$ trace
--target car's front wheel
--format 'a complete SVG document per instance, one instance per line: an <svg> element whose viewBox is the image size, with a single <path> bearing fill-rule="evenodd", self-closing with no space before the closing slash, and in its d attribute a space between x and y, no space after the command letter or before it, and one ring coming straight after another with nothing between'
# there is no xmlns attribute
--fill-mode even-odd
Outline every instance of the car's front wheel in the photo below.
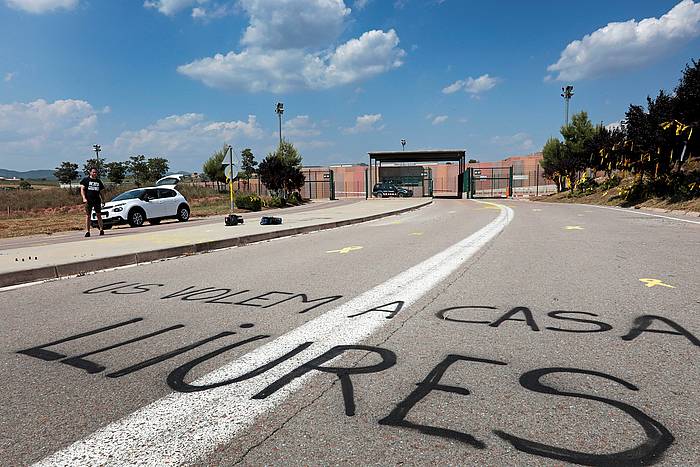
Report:
<svg viewBox="0 0 700 467"><path fill-rule="evenodd" d="M188 206L186 205L181 205L178 209L177 216L177 220L181 222L185 222L189 220L190 214L190 210Z"/></svg>
<svg viewBox="0 0 700 467"><path fill-rule="evenodd" d="M139 227L143 225L146 219L145 213L139 209L133 209L128 216L128 222L131 227Z"/></svg>

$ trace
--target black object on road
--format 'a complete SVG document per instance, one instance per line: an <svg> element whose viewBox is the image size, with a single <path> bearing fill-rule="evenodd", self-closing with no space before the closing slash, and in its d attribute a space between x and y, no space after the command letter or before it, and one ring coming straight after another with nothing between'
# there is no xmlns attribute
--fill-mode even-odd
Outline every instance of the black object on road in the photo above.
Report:
<svg viewBox="0 0 700 467"><path fill-rule="evenodd" d="M225 225L228 226L233 226L244 223L244 219L240 215L230 214L225 217Z"/></svg>
<svg viewBox="0 0 700 467"><path fill-rule="evenodd" d="M280 217L266 216L262 216L260 222L261 225L277 225L282 224L282 218Z"/></svg>

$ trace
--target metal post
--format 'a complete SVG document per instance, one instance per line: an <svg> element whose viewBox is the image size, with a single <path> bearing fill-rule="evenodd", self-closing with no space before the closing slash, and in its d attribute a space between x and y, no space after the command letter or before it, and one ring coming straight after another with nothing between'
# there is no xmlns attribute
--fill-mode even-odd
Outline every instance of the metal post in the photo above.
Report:
<svg viewBox="0 0 700 467"><path fill-rule="evenodd" d="M539 161L536 166L536 197L539 196Z"/></svg>
<svg viewBox="0 0 700 467"><path fill-rule="evenodd" d="M561 96L565 99L565 125L568 125L569 121L569 102L571 98L574 94L573 91L574 87L572 85L568 85L562 88L562 92Z"/></svg>
<svg viewBox="0 0 700 467"><path fill-rule="evenodd" d="M332 170L330 170L329 173L329 182L330 196L330 200L335 200L335 189L334 174Z"/></svg>
<svg viewBox="0 0 700 467"><path fill-rule="evenodd" d="M233 213L235 209L235 200L233 186L233 159L232 152L233 148L229 145L228 149L229 149L230 172L229 177L230 204L231 213Z"/></svg>
<svg viewBox="0 0 700 467"><path fill-rule="evenodd" d="M98 178L100 175L100 168L99 153L101 150L101 146L97 144L94 144L93 147L94 152L95 150L96 156L96 160L97 166L96 168L98 172Z"/></svg>
<svg viewBox="0 0 700 467"><path fill-rule="evenodd" d="M513 197L513 188L514 170L513 166L510 166L509 173L509 182L508 180L509 185L507 193L507 197Z"/></svg>
<svg viewBox="0 0 700 467"><path fill-rule="evenodd" d="M365 169L365 189L366 199L370 198L369 197L369 177L368 179L369 173L369 169Z"/></svg>

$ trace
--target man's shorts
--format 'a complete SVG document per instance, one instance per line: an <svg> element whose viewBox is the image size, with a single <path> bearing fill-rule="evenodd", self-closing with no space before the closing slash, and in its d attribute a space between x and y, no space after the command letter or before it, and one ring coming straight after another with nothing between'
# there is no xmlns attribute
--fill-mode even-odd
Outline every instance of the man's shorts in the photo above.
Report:
<svg viewBox="0 0 700 467"><path fill-rule="evenodd" d="M85 208L86 214L91 215L93 209L94 209L96 214L101 212L101 201L99 200L96 201L88 200L86 204L85 203Z"/></svg>

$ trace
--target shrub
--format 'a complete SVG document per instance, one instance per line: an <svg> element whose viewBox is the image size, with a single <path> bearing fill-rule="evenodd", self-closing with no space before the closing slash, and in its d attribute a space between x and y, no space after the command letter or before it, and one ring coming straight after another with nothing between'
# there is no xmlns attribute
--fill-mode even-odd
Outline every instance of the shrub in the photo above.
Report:
<svg viewBox="0 0 700 467"><path fill-rule="evenodd" d="M604 190L608 190L615 187L620 185L621 181L621 177L616 174L611 176L600 185L600 187Z"/></svg>
<svg viewBox="0 0 700 467"><path fill-rule="evenodd" d="M299 192L294 192L288 197L287 202L292 205L301 205L303 202L301 195Z"/></svg>
<svg viewBox="0 0 700 467"><path fill-rule="evenodd" d="M256 194L237 194L235 198L237 208L250 210L253 211L261 211L263 203L261 198Z"/></svg>
<svg viewBox="0 0 700 467"><path fill-rule="evenodd" d="M274 196L272 197L266 197L262 199L263 202L263 206L267 208L277 208L281 207L285 205L285 203L283 199L279 197Z"/></svg>
<svg viewBox="0 0 700 467"><path fill-rule="evenodd" d="M19 184L19 189L27 190L28 189L32 189L32 184L25 180L22 180Z"/></svg>

